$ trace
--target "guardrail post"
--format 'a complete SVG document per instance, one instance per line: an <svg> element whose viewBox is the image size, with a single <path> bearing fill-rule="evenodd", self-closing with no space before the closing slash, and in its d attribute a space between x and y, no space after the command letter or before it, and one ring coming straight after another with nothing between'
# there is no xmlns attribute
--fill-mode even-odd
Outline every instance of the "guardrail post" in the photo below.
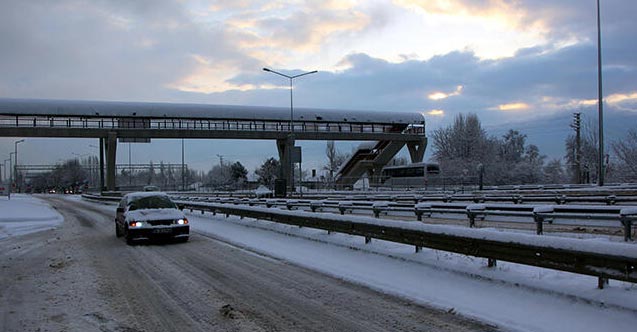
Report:
<svg viewBox="0 0 637 332"><path fill-rule="evenodd" d="M348 201L342 201L338 203L338 208L340 212L341 215L344 215L346 211L346 210L354 208L353 207L353 203Z"/></svg>
<svg viewBox="0 0 637 332"><path fill-rule="evenodd" d="M373 213L375 218L379 218L380 215L383 211L388 209L389 207L389 202L380 201L378 202L374 202L372 207Z"/></svg>
<svg viewBox="0 0 637 332"><path fill-rule="evenodd" d="M608 205L615 205L617 197L614 195L610 195L605 198L607 206Z"/></svg>
<svg viewBox="0 0 637 332"><path fill-rule="evenodd" d="M371 237L367 236L365 236L365 244L369 244L371 241Z"/></svg>
<svg viewBox="0 0 637 332"><path fill-rule="evenodd" d="M555 200L556 204L558 205L562 205L566 203L566 196L564 195L556 195Z"/></svg>
<svg viewBox="0 0 637 332"><path fill-rule="evenodd" d="M487 260L487 264L489 268L492 268L497 266L497 261L496 259L488 258Z"/></svg>
<svg viewBox="0 0 637 332"><path fill-rule="evenodd" d="M544 221L552 222L553 218L554 207L549 205L547 206L538 206L534 207L533 212L533 217L536 224L536 235L543 235L543 225Z"/></svg>
<svg viewBox="0 0 637 332"><path fill-rule="evenodd" d="M422 217L424 213L428 216L426 217L431 217L432 211L431 213L432 208L432 204L430 203L417 203L414 208L414 211L416 215L418 221L422 221Z"/></svg>
<svg viewBox="0 0 637 332"><path fill-rule="evenodd" d="M316 212L318 210L322 210L323 205L324 205L322 201L314 201L310 202L310 208L312 212Z"/></svg>
<svg viewBox="0 0 637 332"><path fill-rule="evenodd" d="M609 284L609 279L603 276L599 276L601 277L598 277L598 289L604 289L604 286Z"/></svg>
<svg viewBox="0 0 637 332"><path fill-rule="evenodd" d="M628 208L624 208L620 210L620 221L624 229L624 241L632 241L632 225L635 220L637 220L637 208L633 207Z"/></svg>
<svg viewBox="0 0 637 332"><path fill-rule="evenodd" d="M475 227L475 219L480 216L483 221L486 215L486 206L483 204L472 204L466 207L466 213L469 219L469 227L471 228Z"/></svg>
<svg viewBox="0 0 637 332"><path fill-rule="evenodd" d="M518 194L514 195L513 194L512 199L514 204L521 204L523 203L523 199L524 199L522 195L516 195Z"/></svg>
<svg viewBox="0 0 637 332"><path fill-rule="evenodd" d="M422 251L422 246L415 246L415 252L418 253Z"/></svg>

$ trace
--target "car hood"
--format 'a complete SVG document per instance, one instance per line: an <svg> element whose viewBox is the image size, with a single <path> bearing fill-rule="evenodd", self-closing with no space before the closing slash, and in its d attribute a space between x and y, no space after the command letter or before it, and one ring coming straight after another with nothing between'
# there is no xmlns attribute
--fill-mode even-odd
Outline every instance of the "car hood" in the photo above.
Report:
<svg viewBox="0 0 637 332"><path fill-rule="evenodd" d="M186 218L183 212L177 209L144 209L140 210L129 211L124 214L127 220L143 221L150 220L164 220Z"/></svg>

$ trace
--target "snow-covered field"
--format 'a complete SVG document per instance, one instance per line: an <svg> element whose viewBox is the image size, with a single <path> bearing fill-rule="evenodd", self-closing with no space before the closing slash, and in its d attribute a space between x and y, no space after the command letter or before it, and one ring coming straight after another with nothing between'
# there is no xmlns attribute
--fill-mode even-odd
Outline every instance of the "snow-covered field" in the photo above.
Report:
<svg viewBox="0 0 637 332"><path fill-rule="evenodd" d="M213 237L255 253L283 260L420 303L432 305L498 325L506 330L523 331L633 331L637 325L637 285L611 280L607 288L599 291L596 278L502 262L495 268L487 268L485 260L426 249L416 254L413 247L377 240L365 245L361 237L338 234L328 234L324 231L278 224L265 221L196 213L188 214L193 232ZM13 215L22 219L11 221L3 217L2 223L33 224L25 216L40 220L56 220L56 212L43 206L37 199L19 196L8 205L0 205L3 211L10 206ZM114 205L95 205L105 210L114 212ZM600 242L608 242L608 238L599 238ZM3 226L3 234L19 234L6 232ZM585 240L594 243L594 239Z"/></svg>
<svg viewBox="0 0 637 332"><path fill-rule="evenodd" d="M51 229L63 221L63 217L46 203L29 195L13 194L9 200L6 196L0 196L0 239L10 236L16 236L47 229Z"/></svg>

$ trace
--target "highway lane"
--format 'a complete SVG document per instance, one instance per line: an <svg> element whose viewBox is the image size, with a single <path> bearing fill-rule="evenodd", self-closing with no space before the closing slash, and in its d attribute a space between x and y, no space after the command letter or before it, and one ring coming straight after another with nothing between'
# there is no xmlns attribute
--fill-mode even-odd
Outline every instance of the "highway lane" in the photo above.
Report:
<svg viewBox="0 0 637 332"><path fill-rule="evenodd" d="M114 235L114 213L108 213L91 203L67 200L57 196L44 196L65 218L65 222L57 229L0 241L0 308L0 329L4 331L85 331L90 330L113 331L495 331L494 327L447 312L419 305L257 253L251 252L203 235L194 233L188 243L174 244L149 244L128 246Z"/></svg>

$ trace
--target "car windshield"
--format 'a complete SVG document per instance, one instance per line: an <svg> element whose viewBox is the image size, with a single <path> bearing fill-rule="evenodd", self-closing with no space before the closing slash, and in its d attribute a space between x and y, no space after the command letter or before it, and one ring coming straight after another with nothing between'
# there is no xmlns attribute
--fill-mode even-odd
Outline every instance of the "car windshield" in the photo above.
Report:
<svg viewBox="0 0 637 332"><path fill-rule="evenodd" d="M151 196L141 197L131 201L128 203L129 207L129 210L148 209L176 208L176 205L166 196L156 195L158 196Z"/></svg>

